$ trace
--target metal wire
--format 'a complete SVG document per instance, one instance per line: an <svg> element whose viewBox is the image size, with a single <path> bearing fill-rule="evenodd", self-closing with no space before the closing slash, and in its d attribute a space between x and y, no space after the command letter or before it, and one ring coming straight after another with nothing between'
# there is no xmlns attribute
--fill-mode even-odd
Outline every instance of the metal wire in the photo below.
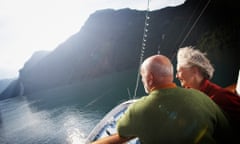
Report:
<svg viewBox="0 0 240 144"><path fill-rule="evenodd" d="M146 45L147 38L148 34L148 30L149 24L148 22L150 18L149 15L149 6L150 0L148 0L147 5L147 7L145 15L145 20L143 34L142 42L141 51L139 63L139 66L137 76L136 85L135 87L133 99L135 99L137 94L138 86L139 88L140 74L140 68L143 61L145 51L147 46Z"/></svg>

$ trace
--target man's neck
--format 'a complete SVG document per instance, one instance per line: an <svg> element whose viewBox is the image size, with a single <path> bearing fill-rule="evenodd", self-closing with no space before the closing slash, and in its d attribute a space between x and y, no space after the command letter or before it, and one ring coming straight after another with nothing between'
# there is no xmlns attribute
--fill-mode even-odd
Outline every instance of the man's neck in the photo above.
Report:
<svg viewBox="0 0 240 144"><path fill-rule="evenodd" d="M155 90L167 88L172 88L176 87L176 84L174 82L170 82L172 83L160 84L156 85L151 88L150 92L154 91Z"/></svg>

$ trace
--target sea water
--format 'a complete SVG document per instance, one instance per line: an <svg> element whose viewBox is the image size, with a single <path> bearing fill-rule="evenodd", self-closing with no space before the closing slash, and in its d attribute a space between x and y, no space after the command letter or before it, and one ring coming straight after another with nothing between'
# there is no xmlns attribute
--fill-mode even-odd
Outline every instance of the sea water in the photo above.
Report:
<svg viewBox="0 0 240 144"><path fill-rule="evenodd" d="M68 106L61 106L50 109L42 109L40 110L36 107L34 107L34 101L29 102L25 97L17 97L13 98L0 101L0 144L84 144L85 139L90 132L99 121L102 117L104 115L98 112L82 110L81 108L76 105Z"/></svg>

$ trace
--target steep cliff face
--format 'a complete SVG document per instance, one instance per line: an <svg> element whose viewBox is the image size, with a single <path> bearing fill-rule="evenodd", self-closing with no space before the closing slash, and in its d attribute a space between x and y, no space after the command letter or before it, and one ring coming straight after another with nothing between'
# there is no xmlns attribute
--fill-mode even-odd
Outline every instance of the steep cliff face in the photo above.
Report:
<svg viewBox="0 0 240 144"><path fill-rule="evenodd" d="M115 73L133 69L137 69L139 65L139 58L140 58L144 24L146 11L139 11L127 9L117 10L106 9L106 10L97 11L90 16L80 31L61 44L52 52L46 55L36 63L32 63L31 67L24 67L20 72L19 79L24 88L24 95L26 95L40 91L80 82L87 81ZM217 0L207 1L209 0L188 0L185 4L175 7L169 7L159 10L149 12L148 30L146 40L146 49L144 54L144 58L157 53L160 49L160 53L169 56L175 64L175 55L178 48L189 45L194 45L210 54L212 62L216 64L217 70L223 67L230 65L229 71L225 70L224 75L228 75L225 79L217 80L223 86L235 82L239 66L239 62L232 60L237 57L237 48L240 47L239 42L239 21L235 12L239 6L226 1L224 2ZM230 11L230 15L221 11ZM232 59L224 59L231 56ZM219 59L224 61L223 63Z"/></svg>
<svg viewBox="0 0 240 144"><path fill-rule="evenodd" d="M102 76L115 72L123 71L130 68L136 68L138 59L140 44L141 46L142 28L144 23L144 12L140 12L127 9L117 11L111 10L98 11L92 15L90 17L81 30L70 38L64 43L63 43L54 51L43 59L30 70L26 71L22 70L20 76L22 79L25 86L26 93L30 93L34 91L70 84L75 82ZM142 26L136 26L140 23Z"/></svg>

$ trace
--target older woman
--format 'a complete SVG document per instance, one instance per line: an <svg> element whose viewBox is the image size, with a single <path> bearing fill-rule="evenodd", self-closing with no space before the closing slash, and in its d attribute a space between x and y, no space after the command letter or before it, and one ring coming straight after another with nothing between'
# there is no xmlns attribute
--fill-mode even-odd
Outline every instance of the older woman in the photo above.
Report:
<svg viewBox="0 0 240 144"><path fill-rule="evenodd" d="M177 56L177 71L176 78L178 78L182 86L186 88L192 88L197 89L203 92L209 96L225 113L229 119L232 125L236 132L239 131L240 127L240 98L237 94L233 93L210 81L213 75L214 71L214 69L212 65L206 56L206 53L203 53L193 47L189 46L189 47L180 48L178 51Z"/></svg>

